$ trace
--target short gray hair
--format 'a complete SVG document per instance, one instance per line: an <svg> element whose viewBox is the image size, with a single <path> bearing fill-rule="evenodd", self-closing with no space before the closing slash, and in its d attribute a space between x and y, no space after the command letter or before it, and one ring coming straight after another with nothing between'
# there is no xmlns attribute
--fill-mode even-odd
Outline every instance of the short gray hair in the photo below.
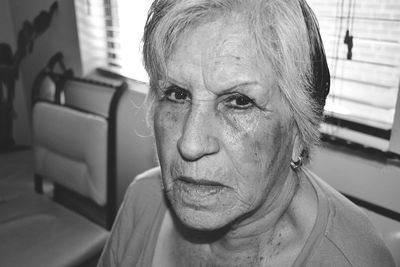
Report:
<svg viewBox="0 0 400 267"><path fill-rule="evenodd" d="M272 69L277 78L278 86L284 97L282 98L291 111L293 120L298 130L304 150L303 156L307 158L313 146L319 143L319 124L322 118L322 112L323 106L313 96L314 85L313 68L312 62L316 49L323 49L320 38L315 38L311 35L319 35L318 26L311 10L304 0L155 0L150 8L143 38L143 52L144 64L150 78L150 91L148 97L150 104L154 101L155 94L159 85L159 81L166 78L166 62L173 52L174 47L182 33L194 26L224 17L238 16L244 19L258 55L259 62L255 62L261 70L266 62L272 63ZM304 21L306 16L312 18L312 23Z"/></svg>

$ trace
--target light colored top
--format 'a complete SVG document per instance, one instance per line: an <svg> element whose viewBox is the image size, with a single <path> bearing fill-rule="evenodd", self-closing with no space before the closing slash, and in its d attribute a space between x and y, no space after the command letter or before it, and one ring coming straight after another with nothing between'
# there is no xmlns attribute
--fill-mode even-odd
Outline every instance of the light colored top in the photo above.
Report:
<svg viewBox="0 0 400 267"><path fill-rule="evenodd" d="M294 266L322 266L327 267L331 266L394 267L395 265L391 254L367 217L359 208L308 170L303 168L306 175L316 191L318 202L318 213L313 229L304 246L293 265ZM131 267L136 266L152 266L154 252L156 247L158 236L167 208L167 202L161 188L160 169L156 168L150 170L136 178L129 187L113 228L112 233L103 251L98 267L107 266Z"/></svg>

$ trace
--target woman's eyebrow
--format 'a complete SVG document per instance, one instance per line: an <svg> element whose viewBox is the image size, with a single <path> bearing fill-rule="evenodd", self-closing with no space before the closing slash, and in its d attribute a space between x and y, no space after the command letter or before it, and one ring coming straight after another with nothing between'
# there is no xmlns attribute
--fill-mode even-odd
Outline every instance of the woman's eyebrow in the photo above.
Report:
<svg viewBox="0 0 400 267"><path fill-rule="evenodd" d="M229 93L238 89L239 88L247 87L249 86L260 85L260 83L256 81L253 81L249 82L243 82L230 87L219 92L219 94L224 94Z"/></svg>
<svg viewBox="0 0 400 267"><path fill-rule="evenodd" d="M166 82L170 84L172 84L185 89L189 88L188 84L184 83L186 82L181 82L169 76L166 77Z"/></svg>

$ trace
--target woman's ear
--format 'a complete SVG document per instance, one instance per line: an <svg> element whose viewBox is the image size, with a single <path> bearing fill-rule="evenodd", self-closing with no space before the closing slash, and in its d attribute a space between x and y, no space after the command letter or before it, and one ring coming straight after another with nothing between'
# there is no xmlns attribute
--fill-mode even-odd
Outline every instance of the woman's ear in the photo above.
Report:
<svg viewBox="0 0 400 267"><path fill-rule="evenodd" d="M299 135L297 130L295 130L293 134L293 145L292 156L291 158L293 162L295 162L299 160L299 157L303 156L304 151L303 153L304 148L303 143Z"/></svg>

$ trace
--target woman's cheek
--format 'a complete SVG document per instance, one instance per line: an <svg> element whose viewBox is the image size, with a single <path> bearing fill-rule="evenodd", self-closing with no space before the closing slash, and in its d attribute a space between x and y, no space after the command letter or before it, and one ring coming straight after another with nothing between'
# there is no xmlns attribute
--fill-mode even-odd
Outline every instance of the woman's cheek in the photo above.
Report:
<svg viewBox="0 0 400 267"><path fill-rule="evenodd" d="M249 114L230 113L225 115L220 123L225 152L224 154L228 156L230 164L232 167L232 174L229 176L235 179L229 183L236 189L238 199L246 205L255 202L255 194L260 187L266 187L263 183L265 179L261 179L258 177L265 177L265 171L268 160L266 153L267 140L266 135L267 128L260 129L261 126L267 124L264 117L256 116L260 113L254 112Z"/></svg>
<svg viewBox="0 0 400 267"><path fill-rule="evenodd" d="M220 123L225 141L224 140L225 146L228 150L232 150L236 156L241 156L240 161L241 162L255 163L260 161L265 160L263 150L264 152L268 141L267 138L269 129L271 123L269 118L256 109L254 109L248 112L235 112L225 113L221 118L222 122Z"/></svg>
<svg viewBox="0 0 400 267"><path fill-rule="evenodd" d="M177 113L172 110L167 106L161 104L155 109L154 122L154 127L158 153L161 164L165 166L165 161L169 158L169 154L173 153L173 147L176 146L177 139L179 138L179 134L178 130L180 127L178 126L179 122L177 115Z"/></svg>
<svg viewBox="0 0 400 267"><path fill-rule="evenodd" d="M156 138L162 138L169 135L169 134L181 129L182 118L182 114L184 114L186 109L182 105L174 104L167 102L162 102L155 108L155 115L154 119L155 123L155 130L163 133Z"/></svg>
<svg viewBox="0 0 400 267"><path fill-rule="evenodd" d="M261 188L265 187L269 182L265 180L270 174L277 167L278 153L282 145L282 139L287 133L281 131L280 123L278 119L274 117L272 113L268 113L256 110L251 113L245 114L232 114L228 117L229 121L223 125L226 136L230 136L226 141L226 148L229 150L228 155L230 155L233 165L241 177L247 177L243 179L236 181L237 187L241 190L244 188L252 188L248 191L256 191Z"/></svg>

